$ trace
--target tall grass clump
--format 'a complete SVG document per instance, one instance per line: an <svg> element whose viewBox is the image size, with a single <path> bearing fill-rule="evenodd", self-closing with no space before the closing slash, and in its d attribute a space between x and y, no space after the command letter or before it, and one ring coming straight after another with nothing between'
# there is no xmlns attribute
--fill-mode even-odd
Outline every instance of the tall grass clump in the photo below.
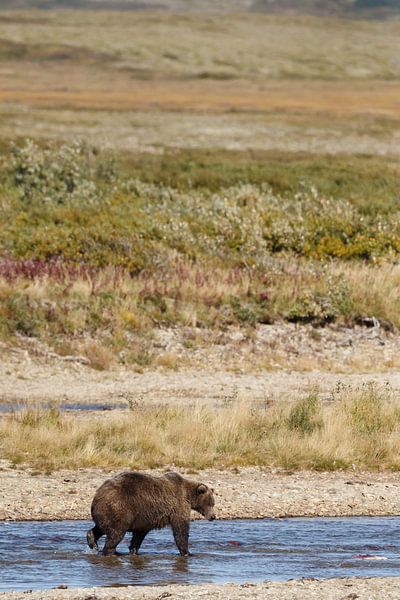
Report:
<svg viewBox="0 0 400 600"><path fill-rule="evenodd" d="M311 433L322 425L322 422L319 417L319 404L317 394L312 394L307 397L297 402L290 410L287 421L288 428L293 431L296 431L300 433L307 434Z"/></svg>
<svg viewBox="0 0 400 600"><path fill-rule="evenodd" d="M254 465L295 469L333 470L351 468L374 469L398 469L400 446L400 407L398 398L390 391L373 387L346 391L331 405L321 405L315 395L290 403L281 403L265 407L258 407L247 403L236 401L219 408L204 406L187 407L167 405L149 406L136 402L126 411L93 417L88 415L75 416L60 412L54 407L50 409L28 408L0 420L0 451L8 460L46 469L73 468L96 466L143 468L175 466L191 468L222 467Z"/></svg>

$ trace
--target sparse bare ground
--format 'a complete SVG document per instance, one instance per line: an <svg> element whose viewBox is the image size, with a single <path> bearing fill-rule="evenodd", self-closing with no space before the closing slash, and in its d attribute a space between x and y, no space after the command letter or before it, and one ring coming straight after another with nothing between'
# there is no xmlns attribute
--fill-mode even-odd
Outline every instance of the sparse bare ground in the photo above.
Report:
<svg viewBox="0 0 400 600"><path fill-rule="evenodd" d="M230 150L272 150L282 152L302 152L331 155L344 154L365 154L383 156L398 156L400 145L399 120L368 116L359 119L347 118L329 120L329 114L318 126L311 117L292 119L284 111L276 114L236 113L213 114L206 112L192 112L186 113L155 109L134 111L92 110L61 108L54 110L23 104L7 102L0 107L0 132L5 140L30 137L39 140L63 141L84 140L98 147L121 151L162 153L164 149L206 149L214 147Z"/></svg>
<svg viewBox="0 0 400 600"><path fill-rule="evenodd" d="M320 329L288 324L258 326L256 330L245 331L234 328L224 333L192 328L159 329L154 333L153 350L158 356L159 369L130 369L121 367L103 371L94 370L81 362L86 360L77 356L59 356L33 338L20 338L18 348L1 344L0 385L2 402L15 403L50 401L116 403L138 400L153 403L179 402L185 404L196 402L219 405L228 397L259 402L282 399L296 400L313 391L319 392L323 398L329 399L338 382L355 387L370 380L382 385L388 381L394 390L400 389L400 376L398 370L400 341L397 333L386 332L381 328L346 328L328 327Z"/></svg>

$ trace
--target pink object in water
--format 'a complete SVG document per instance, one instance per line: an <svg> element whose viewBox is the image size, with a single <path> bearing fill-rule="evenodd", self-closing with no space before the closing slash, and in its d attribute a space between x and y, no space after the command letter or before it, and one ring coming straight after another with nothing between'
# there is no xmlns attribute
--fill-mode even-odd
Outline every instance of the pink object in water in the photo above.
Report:
<svg viewBox="0 0 400 600"><path fill-rule="evenodd" d="M241 542L237 541L228 541L228 543L229 545L238 546L242 545Z"/></svg>

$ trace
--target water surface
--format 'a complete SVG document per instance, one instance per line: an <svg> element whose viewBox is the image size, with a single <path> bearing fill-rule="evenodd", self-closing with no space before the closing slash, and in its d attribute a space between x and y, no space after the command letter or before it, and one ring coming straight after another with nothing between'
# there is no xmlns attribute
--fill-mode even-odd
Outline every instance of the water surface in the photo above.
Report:
<svg viewBox="0 0 400 600"><path fill-rule="evenodd" d="M28 404L0 402L0 413L4 413L17 412L24 409L35 409L39 408L45 410L52 408L65 411L109 411L117 409L128 409L128 403L74 403L70 402L52 403L43 403L30 405Z"/></svg>
<svg viewBox="0 0 400 600"><path fill-rule="evenodd" d="M139 557L131 557L128 553L129 533L119 547L122 556L105 558L87 549L85 535L92 523L87 521L31 522L9 522L0 524L0 591L50 588L65 585L73 587L216 582L253 582L308 577L325 578L351 576L392 576L400 574L400 517L360 517L356 518L301 518L274 520L197 521L191 524L190 548L195 555L186 559L179 556L169 529L151 532L144 541Z"/></svg>

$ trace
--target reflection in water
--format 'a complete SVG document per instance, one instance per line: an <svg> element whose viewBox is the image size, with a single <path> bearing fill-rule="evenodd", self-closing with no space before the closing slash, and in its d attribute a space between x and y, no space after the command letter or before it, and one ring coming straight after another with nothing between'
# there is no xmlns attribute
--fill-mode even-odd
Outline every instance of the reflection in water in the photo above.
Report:
<svg viewBox="0 0 400 600"><path fill-rule="evenodd" d="M184 573L188 573L189 572L188 565L188 559L187 557L177 556L175 559L173 565L172 563L172 568L174 572L182 574Z"/></svg>
<svg viewBox="0 0 400 600"><path fill-rule="evenodd" d="M191 524L191 550L195 555L187 558L178 555L170 530L153 531L147 536L139 556L128 554L129 537L119 546L120 556L104 557L86 548L85 535L90 523L81 521L0 523L0 591L53 588L63 584L72 587L113 586L178 583L231 582L274 580L307 577L326 578L344 576L387 576L397 574L400 567L400 549L398 545L400 518L396 517L376 518L327 518L270 520L198 521Z"/></svg>

